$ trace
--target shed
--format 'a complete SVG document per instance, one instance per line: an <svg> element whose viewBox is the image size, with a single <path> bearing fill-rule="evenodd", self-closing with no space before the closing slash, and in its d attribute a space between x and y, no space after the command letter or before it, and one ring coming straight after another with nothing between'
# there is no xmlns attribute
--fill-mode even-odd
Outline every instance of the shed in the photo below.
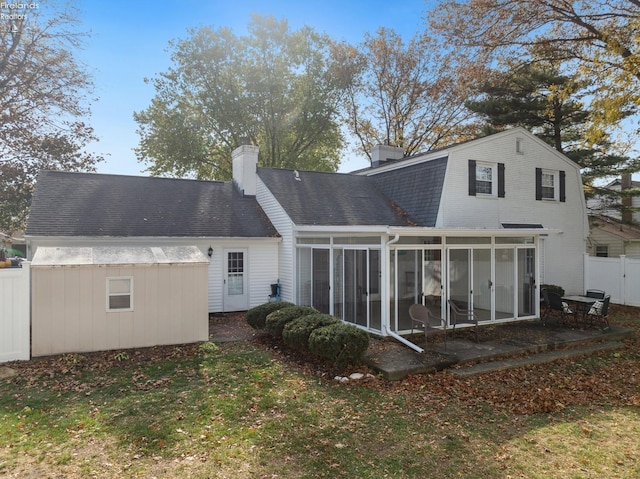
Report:
<svg viewBox="0 0 640 479"><path fill-rule="evenodd" d="M196 246L173 246L169 247L39 247L32 262L32 357L64 353L98 351L195 342L208 340L207 275L209 261Z"/></svg>

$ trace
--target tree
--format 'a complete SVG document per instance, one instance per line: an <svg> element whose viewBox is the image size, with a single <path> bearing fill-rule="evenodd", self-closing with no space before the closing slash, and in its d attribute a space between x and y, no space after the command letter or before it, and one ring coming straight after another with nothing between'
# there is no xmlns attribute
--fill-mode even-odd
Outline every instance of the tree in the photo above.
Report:
<svg viewBox="0 0 640 479"><path fill-rule="evenodd" d="M428 14L430 28L441 35L443 43L460 49L460 53L490 64L495 59L519 59L523 63L553 61L560 61L591 82L591 125L587 132L587 141L597 142L600 136L606 134L603 127L618 124L629 112L637 112L640 98L640 38L637 34L640 27L640 2L636 0L473 0L466 1L445 0Z"/></svg>
<svg viewBox="0 0 640 479"><path fill-rule="evenodd" d="M93 130L81 120L90 112L83 102L91 89L91 81L73 56L72 51L80 46L83 35L74 29L77 22L72 8L56 8L41 0L34 9L32 4L24 4L20 7L6 9L11 19L2 24L0 30L0 229L10 231L24 228L26 218L37 173L41 169L76 170L92 170L100 157L84 152L85 145L94 139Z"/></svg>
<svg viewBox="0 0 640 479"><path fill-rule="evenodd" d="M481 87L481 94L476 100L468 100L465 105L486 120L485 132L489 133L511 126L522 126L531 131L557 150L563 153L583 167L583 181L590 184L595 179L615 174L615 168L632 161L628 158L611 153L611 143L607 137L601 137L598 142L587 147L583 140L591 112L587 111L582 100L586 93L586 84L561 73L559 68L556 64L537 65L526 65L515 71L495 71Z"/></svg>
<svg viewBox="0 0 640 479"><path fill-rule="evenodd" d="M406 45L399 34L390 29L380 28L375 36L366 35L358 53L353 52L350 56L350 61L358 75L350 86L347 107L349 128L358 140L358 150L370 157L371 149L378 144L388 144L401 147L407 155L430 149L469 136L463 125L468 115L463 106L463 100L467 92L467 83L455 81L454 58L439 54L426 35L415 36Z"/></svg>
<svg viewBox="0 0 640 479"><path fill-rule="evenodd" d="M333 171L337 169L343 139L337 119L338 110L348 78L344 78L345 70L332 56L333 42L326 36L318 34L308 27L292 32L284 20L254 16L248 30L248 36L238 37L228 29L201 28L190 32L190 38L171 42L173 67L151 81L157 93L147 109L134 114L141 140L136 152L139 161L148 163L148 171L155 175L194 176L201 179L231 179L231 150L247 142L260 147L259 163L264 166Z"/></svg>

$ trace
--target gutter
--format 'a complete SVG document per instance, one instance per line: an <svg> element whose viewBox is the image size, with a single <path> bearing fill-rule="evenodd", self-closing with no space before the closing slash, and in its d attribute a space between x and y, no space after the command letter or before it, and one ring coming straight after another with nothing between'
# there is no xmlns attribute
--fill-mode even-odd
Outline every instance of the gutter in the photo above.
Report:
<svg viewBox="0 0 640 479"><path fill-rule="evenodd" d="M398 341L403 344L420 353L424 353L424 349L420 347L396 333L389 329L388 325L384 325L384 331L385 335L390 336ZM400 238L400 233L396 232L394 238L390 240L386 243L387 251L389 251L388 247L393 244L397 243ZM387 234L390 234L390 228L387 229Z"/></svg>

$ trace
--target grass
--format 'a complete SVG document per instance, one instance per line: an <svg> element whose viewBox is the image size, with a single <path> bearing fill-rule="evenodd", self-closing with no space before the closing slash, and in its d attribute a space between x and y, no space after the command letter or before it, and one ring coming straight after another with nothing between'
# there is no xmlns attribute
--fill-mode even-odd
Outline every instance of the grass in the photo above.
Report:
<svg viewBox="0 0 640 479"><path fill-rule="evenodd" d="M287 362L257 343L235 343L221 347L199 346L89 355L72 355L11 365L19 371L13 379L0 381L0 477L193 478L408 478L417 477L466 478L640 478L640 396L636 385L636 396L611 391L610 399L577 402L545 412L515 413L487 399L486 392L472 400L474 390L494 381L498 392L500 377L453 379L446 373L391 384L380 378L345 385L318 376ZM625 351L543 366L546 373L569 380L576 373L595 376L623 360L629 369L639 360L637 344L634 340ZM532 371L519 371L530 390L548 387L534 381ZM618 319L637 328L637 309Z"/></svg>

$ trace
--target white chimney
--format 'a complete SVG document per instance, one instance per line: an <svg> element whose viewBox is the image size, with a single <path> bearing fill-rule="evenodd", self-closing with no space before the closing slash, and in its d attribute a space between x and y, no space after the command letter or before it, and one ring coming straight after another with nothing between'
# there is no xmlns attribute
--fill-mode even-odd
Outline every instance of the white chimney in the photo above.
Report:
<svg viewBox="0 0 640 479"><path fill-rule="evenodd" d="M381 165L390 160L398 160L404 158L404 152L402 148L388 145L376 145L373 149L371 155L371 166L376 167Z"/></svg>
<svg viewBox="0 0 640 479"><path fill-rule="evenodd" d="M239 191L245 196L256 196L257 172L257 168L259 147L251 145L244 145L235 149L232 153L232 167L233 181L236 185Z"/></svg>

